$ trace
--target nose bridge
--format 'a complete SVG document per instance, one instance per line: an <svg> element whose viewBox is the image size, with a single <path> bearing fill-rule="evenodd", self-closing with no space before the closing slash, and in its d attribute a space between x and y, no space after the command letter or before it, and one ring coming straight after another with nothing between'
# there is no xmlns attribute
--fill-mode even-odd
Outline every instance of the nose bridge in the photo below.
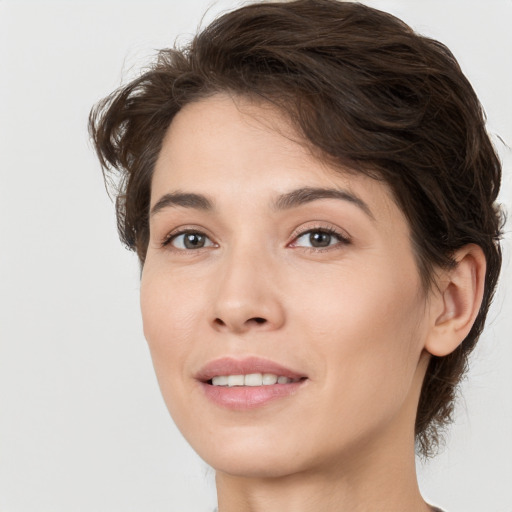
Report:
<svg viewBox="0 0 512 512"><path fill-rule="evenodd" d="M217 278L217 290L214 307L213 321L216 327L227 329L237 332L243 332L250 329L270 329L279 327L284 322L284 312L279 298L276 279L278 270L276 259L269 249L263 244L255 243L254 237L244 237L237 240L226 249Z"/></svg>

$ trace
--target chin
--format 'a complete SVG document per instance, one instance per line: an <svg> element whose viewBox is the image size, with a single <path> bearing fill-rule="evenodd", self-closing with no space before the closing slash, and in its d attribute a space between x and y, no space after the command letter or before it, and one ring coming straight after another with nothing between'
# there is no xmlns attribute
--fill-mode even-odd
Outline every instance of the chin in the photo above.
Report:
<svg viewBox="0 0 512 512"><path fill-rule="evenodd" d="M205 462L217 471L234 476L253 478L277 478L301 471L307 466L303 443L288 435L288 443L284 440L281 432L272 436L259 434L253 436L247 435L247 431L235 434L231 433L225 436L207 435L207 442L197 442L193 439L188 439L193 448Z"/></svg>
<svg viewBox="0 0 512 512"><path fill-rule="evenodd" d="M247 452L243 453L232 453L231 451L227 454L212 454L212 456L204 459L215 471L238 477L258 479L273 479L285 477L298 472L302 471L302 464L296 459L291 458L287 455L281 454L278 450L274 450L274 454L252 454L248 456Z"/></svg>

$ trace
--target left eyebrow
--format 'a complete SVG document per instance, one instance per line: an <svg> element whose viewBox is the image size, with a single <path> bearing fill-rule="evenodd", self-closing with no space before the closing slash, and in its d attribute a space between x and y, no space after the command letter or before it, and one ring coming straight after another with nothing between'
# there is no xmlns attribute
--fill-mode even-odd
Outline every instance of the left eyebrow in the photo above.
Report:
<svg viewBox="0 0 512 512"><path fill-rule="evenodd" d="M361 198L346 190L341 189L325 188L303 187L279 196L272 204L273 209L278 210L285 210L293 208L321 199L335 199L350 202L358 207L373 220L376 220L369 207Z"/></svg>
<svg viewBox="0 0 512 512"><path fill-rule="evenodd" d="M201 194L191 193L186 193L177 191L177 192L168 193L162 196L151 209L150 216L154 215L166 208L179 207L210 211L214 209L213 202L205 196Z"/></svg>

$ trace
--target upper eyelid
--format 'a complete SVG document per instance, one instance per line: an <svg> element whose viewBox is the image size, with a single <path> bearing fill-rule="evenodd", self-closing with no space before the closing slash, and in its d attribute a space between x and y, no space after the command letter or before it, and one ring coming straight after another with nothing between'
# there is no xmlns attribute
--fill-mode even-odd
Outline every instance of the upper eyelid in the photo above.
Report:
<svg viewBox="0 0 512 512"><path fill-rule="evenodd" d="M329 229L322 229L316 228L318 229L309 229L301 233L293 239L295 240L299 239L308 234L319 232L325 233L338 238L342 240L346 240L348 238L343 235L337 231L336 231Z"/></svg>
<svg viewBox="0 0 512 512"><path fill-rule="evenodd" d="M294 237L292 241L287 244L288 247L294 250L298 250L302 252L323 253L334 251L345 250L347 246L352 245L352 239L348 234L337 229L333 229L324 227L318 228L308 228ZM300 245L298 241L305 235L309 233L313 233L316 232L322 232L327 233L337 239L336 243L331 244L324 246L317 247L313 245L309 246Z"/></svg>
<svg viewBox="0 0 512 512"><path fill-rule="evenodd" d="M203 228L192 226L183 226L174 229L168 232L159 242L162 247L164 247L170 244L172 240L173 240L179 236L189 233L196 233L204 236L209 239L212 243L216 244L212 236Z"/></svg>
<svg viewBox="0 0 512 512"><path fill-rule="evenodd" d="M311 221L314 223L304 226L305 223L293 230L288 239L289 240L285 245L290 245L298 238L308 233L316 231L322 231L330 233L344 241L348 242L352 240L351 235L340 227L329 222L315 221ZM168 245L174 238L187 233L197 233L205 236L213 243L218 245L218 243L208 229L197 225L185 225L179 226L166 233L163 237L160 238L159 243L162 247Z"/></svg>
<svg viewBox="0 0 512 512"><path fill-rule="evenodd" d="M335 239L337 239L336 243L323 247L309 247L300 245L299 242L303 237L309 233L322 230L309 230L295 238L288 246L295 249L299 248L306 249L314 249L318 251L325 250L329 250L334 248L340 245L347 245L351 243L350 239L336 232L331 232L323 231L325 232Z"/></svg>
<svg viewBox="0 0 512 512"><path fill-rule="evenodd" d="M297 228L292 232L291 236L292 242L305 234L316 231L322 231L327 232L333 234L337 236L343 240L350 241L352 238L350 234L344 230L333 224L329 223L325 223L319 222L318 224L312 225L306 227L302 227Z"/></svg>

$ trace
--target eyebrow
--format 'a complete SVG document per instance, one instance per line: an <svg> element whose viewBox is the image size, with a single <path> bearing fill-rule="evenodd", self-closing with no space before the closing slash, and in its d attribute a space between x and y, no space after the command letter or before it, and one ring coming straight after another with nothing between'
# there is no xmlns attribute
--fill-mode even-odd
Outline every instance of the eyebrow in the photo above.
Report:
<svg viewBox="0 0 512 512"><path fill-rule="evenodd" d="M349 202L357 206L367 215L373 220L376 220L369 207L364 201L354 194L346 190L333 188L325 188L303 187L281 195L273 201L271 206L275 210L288 210L321 199L335 199ZM180 207L196 209L206 211L212 211L214 208L213 202L204 195L195 193L175 192L164 194L152 208L150 214L152 216L166 208L173 207Z"/></svg>
<svg viewBox="0 0 512 512"><path fill-rule="evenodd" d="M166 208L173 207L182 207L208 211L209 210L213 210L213 203L205 196L201 194L177 192L167 193L160 198L151 209L150 216L152 216Z"/></svg>
<svg viewBox="0 0 512 512"><path fill-rule="evenodd" d="M329 188L324 188L304 187L279 196L273 203L273 208L277 210L284 210L293 208L321 199L335 199L349 202L357 206L367 215L373 220L376 220L368 205L360 198L351 192L343 189Z"/></svg>

